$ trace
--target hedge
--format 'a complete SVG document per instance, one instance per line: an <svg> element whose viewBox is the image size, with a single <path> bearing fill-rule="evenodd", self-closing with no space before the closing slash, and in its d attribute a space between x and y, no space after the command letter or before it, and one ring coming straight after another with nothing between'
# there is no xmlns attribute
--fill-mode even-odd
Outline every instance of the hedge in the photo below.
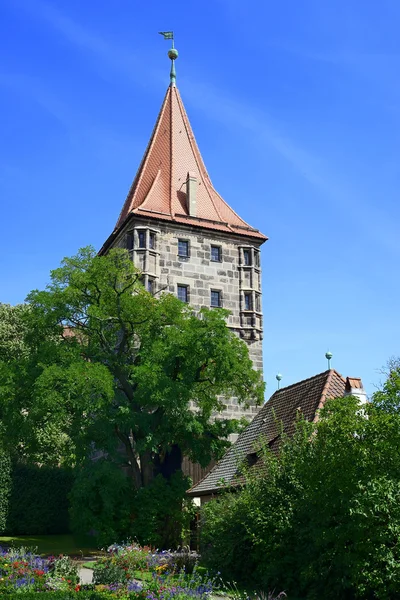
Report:
<svg viewBox="0 0 400 600"><path fill-rule="evenodd" d="M5 528L5 532L12 535L41 535L69 533L68 496L72 486L72 473L57 467L41 467L34 465L14 464L12 470L12 482ZM1 488L0 490L0 532L1 528Z"/></svg>
<svg viewBox="0 0 400 600"><path fill-rule="evenodd" d="M11 464L9 456L1 451L0 452L0 532L4 531L6 527L8 513L9 511L9 498L11 490Z"/></svg>

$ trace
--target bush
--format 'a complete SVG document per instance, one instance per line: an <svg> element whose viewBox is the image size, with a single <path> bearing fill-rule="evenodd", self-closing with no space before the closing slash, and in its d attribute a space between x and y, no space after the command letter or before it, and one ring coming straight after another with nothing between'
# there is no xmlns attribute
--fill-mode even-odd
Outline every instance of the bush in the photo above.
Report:
<svg viewBox="0 0 400 600"><path fill-rule="evenodd" d="M252 502L248 500L247 494L233 493L227 493L205 505L202 509L201 518L201 551L202 563L215 572L220 572L225 581L237 581L246 586L254 587L255 583L253 574L256 567L253 550L253 545L247 531L246 524L249 520Z"/></svg>
<svg viewBox="0 0 400 600"><path fill-rule="evenodd" d="M317 423L298 422L295 437L283 443L279 458L267 449L260 450L268 475L248 473L246 489L208 503L202 511L202 554L205 564L248 587L286 591L289 597L313 600L317 598L326 599L394 600L399 597L400 583L400 418L399 410L400 381L398 377L398 391L392 403L367 404L361 412L357 399L349 398L328 401Z"/></svg>
<svg viewBox="0 0 400 600"><path fill-rule="evenodd" d="M9 499L11 491L11 464L9 456L5 453L0 450L0 533L5 532L9 509Z"/></svg>
<svg viewBox="0 0 400 600"><path fill-rule="evenodd" d="M88 460L86 464L77 472L75 478L70 496L71 505L70 512L72 530L78 534L84 533L95 536L97 544L106 546L115 540L123 538L131 533L131 517L133 492L130 480L123 472L105 459L94 461Z"/></svg>
<svg viewBox="0 0 400 600"><path fill-rule="evenodd" d="M190 522L194 515L194 507L192 502L185 493L190 486L190 480L179 472L175 472L168 481L160 474L147 486L139 490L135 496L133 506L132 537L144 545L161 548L178 547L188 534Z"/></svg>
<svg viewBox="0 0 400 600"><path fill-rule="evenodd" d="M6 532L15 535L40 535L69 533L68 495L72 485L72 473L61 468L20 464L16 463L12 468L12 483L6 527Z"/></svg>

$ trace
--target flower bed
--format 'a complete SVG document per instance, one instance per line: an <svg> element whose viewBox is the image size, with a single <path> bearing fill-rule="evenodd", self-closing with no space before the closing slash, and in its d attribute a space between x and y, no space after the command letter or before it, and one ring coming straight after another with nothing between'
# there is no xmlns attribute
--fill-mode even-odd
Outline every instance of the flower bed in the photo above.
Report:
<svg viewBox="0 0 400 600"><path fill-rule="evenodd" d="M67 557L60 556L59 558L51 557L44 559L23 548L7 550L0 547L0 595L6 595L14 592L65 591L73 590L77 592L80 588L76 565Z"/></svg>
<svg viewBox="0 0 400 600"><path fill-rule="evenodd" d="M96 600L102 598L110 598L146 600L206 600L213 588L213 581L204 579L194 568L191 574L187 575L183 567L178 573L178 565L183 557L174 558L174 553L166 552L155 552L148 548L131 545L110 548L108 557L99 560L94 573L94 583L83 587L78 583L77 568L68 557L61 557L44 559L24 549L7 551L0 549L0 596L18 600L23 592L24 600L44 598L48 600L69 600L77 597L83 600ZM136 581L135 576L138 572L149 576L147 581Z"/></svg>

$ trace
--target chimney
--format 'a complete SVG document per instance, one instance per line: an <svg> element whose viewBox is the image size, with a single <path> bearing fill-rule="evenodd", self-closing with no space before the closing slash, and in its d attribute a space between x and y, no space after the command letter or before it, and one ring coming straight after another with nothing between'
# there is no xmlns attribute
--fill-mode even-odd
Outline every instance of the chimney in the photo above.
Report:
<svg viewBox="0 0 400 600"><path fill-rule="evenodd" d="M359 378L354 378L346 377L345 393L345 397L351 395L359 399L360 404L364 404L368 402L366 393L363 387L362 380Z"/></svg>
<svg viewBox="0 0 400 600"><path fill-rule="evenodd" d="M192 172L188 172L187 176L186 185L186 190L187 206L188 212L190 216L196 216L197 210L197 180L196 175Z"/></svg>

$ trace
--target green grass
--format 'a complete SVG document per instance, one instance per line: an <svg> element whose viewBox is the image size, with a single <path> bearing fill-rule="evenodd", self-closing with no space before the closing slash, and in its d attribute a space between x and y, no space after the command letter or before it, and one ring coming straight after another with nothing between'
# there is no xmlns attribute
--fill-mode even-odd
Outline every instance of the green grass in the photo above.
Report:
<svg viewBox="0 0 400 600"><path fill-rule="evenodd" d="M10 545L14 547L19 547L23 546L37 549L38 554L42 555L58 555L60 554L79 557L82 556L97 556L103 553L95 547L92 538L83 536L61 535L46 535L44 536L0 536L0 545Z"/></svg>

